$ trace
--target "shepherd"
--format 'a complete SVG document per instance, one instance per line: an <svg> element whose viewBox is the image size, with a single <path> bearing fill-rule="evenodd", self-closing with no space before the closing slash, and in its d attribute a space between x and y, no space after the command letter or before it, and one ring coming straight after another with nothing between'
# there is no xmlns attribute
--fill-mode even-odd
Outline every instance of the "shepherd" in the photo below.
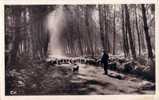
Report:
<svg viewBox="0 0 159 100"><path fill-rule="evenodd" d="M104 71L105 73L103 74L107 75L108 73L108 68L107 70L108 66L108 62L109 56L106 51L103 50L103 55L101 59L101 62L104 66Z"/></svg>

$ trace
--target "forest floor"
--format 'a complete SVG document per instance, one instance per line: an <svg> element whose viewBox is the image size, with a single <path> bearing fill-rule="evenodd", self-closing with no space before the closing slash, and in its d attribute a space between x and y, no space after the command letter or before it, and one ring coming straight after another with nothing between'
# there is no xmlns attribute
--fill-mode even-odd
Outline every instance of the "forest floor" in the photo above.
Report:
<svg viewBox="0 0 159 100"><path fill-rule="evenodd" d="M71 78L69 78L69 86L64 94L79 95L79 94L82 95L109 95L126 94L154 94L155 92L155 90L142 90L141 87L142 83L146 81L137 77L130 75L129 74L125 75L124 74L109 70L108 71L108 75L104 75L104 71L102 67L98 66L99 67L90 65L83 64L79 64L79 71L74 73L73 74ZM116 75L120 75L126 77L123 79L119 79L114 77L108 76L110 75L114 75L112 74ZM70 65L64 64L59 66L66 67L70 67Z"/></svg>
<svg viewBox="0 0 159 100"><path fill-rule="evenodd" d="M16 67L9 71L6 75L6 94L9 95L108 95L129 94L154 94L155 92L155 83L146 80L131 74L128 74L120 73L116 71L108 70L108 75L104 75L104 72L103 67L99 66L95 66L87 64L82 64L78 63L77 65L79 66L79 70L75 72L71 71L74 65L72 64L63 64L59 65L57 64L48 66L47 63L41 61L36 63L32 62L33 61L28 62L24 62L16 65ZM116 76L121 76L119 77L114 77Z"/></svg>

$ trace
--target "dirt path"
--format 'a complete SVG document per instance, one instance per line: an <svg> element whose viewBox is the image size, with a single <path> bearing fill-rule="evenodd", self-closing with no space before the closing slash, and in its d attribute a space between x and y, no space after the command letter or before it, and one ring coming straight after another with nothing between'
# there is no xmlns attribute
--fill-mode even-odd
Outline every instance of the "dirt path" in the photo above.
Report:
<svg viewBox="0 0 159 100"><path fill-rule="evenodd" d="M80 67L78 72L74 74L71 80L71 84L68 91L71 94L79 95L80 94L90 94L94 95L98 94L102 95L107 94L144 94L149 93L147 94L152 94L155 92L153 91L141 91L139 90L140 84L143 81L139 79L137 79L133 77L127 76L127 79L122 80L116 79L118 78L113 78L109 76L103 74L103 68L101 67L97 67L88 65L80 64ZM117 72L111 71L109 69L108 73L115 73ZM134 79L133 78L136 80L134 81L130 81L130 79Z"/></svg>

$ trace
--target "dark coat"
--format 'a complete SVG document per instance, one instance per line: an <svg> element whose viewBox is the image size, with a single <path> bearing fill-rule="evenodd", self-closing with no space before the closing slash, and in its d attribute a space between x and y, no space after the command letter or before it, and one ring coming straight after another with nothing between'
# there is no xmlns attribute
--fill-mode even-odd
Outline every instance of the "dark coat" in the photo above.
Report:
<svg viewBox="0 0 159 100"><path fill-rule="evenodd" d="M108 54L104 53L102 57L101 62L102 63L107 65L108 64L108 60L109 58Z"/></svg>

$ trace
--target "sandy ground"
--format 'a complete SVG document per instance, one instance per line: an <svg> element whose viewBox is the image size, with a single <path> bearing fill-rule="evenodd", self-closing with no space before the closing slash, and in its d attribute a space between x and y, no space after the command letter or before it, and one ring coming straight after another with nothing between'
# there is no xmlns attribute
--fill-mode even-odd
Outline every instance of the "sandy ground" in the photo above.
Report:
<svg viewBox="0 0 159 100"><path fill-rule="evenodd" d="M48 66L44 69L45 65L38 66L34 66L30 68L24 69L22 69L18 72L14 71L10 72L16 77L14 81L15 82L17 87L14 87L11 91L15 93L11 95L64 95L109 95L130 94L154 94L156 90L153 90L155 86L153 82L149 82L138 77L133 76L129 74L125 74L109 70L108 71L108 75L104 75L104 72L103 67L99 66L95 66L83 64L71 65L73 64L62 64L60 65L56 65L52 66L52 65ZM73 72L73 68L78 65L79 66L79 70L75 72ZM118 76L116 75L122 76L122 78L116 77L111 77L114 76Z"/></svg>
<svg viewBox="0 0 159 100"><path fill-rule="evenodd" d="M89 94L94 95L104 95L108 94L112 95L123 94L153 94L156 93L152 90L145 91L141 90L140 89L140 84L141 84L143 80L129 75L124 75L127 77L124 79L119 79L108 76L103 74L104 72L102 67L90 66L92 65L79 64L79 71L74 73L74 74L70 81L70 86L67 90L68 94L79 95L79 94L82 95L82 94L85 95ZM122 74L112 71L108 70L108 74L113 73ZM63 64L62 66L64 66Z"/></svg>

